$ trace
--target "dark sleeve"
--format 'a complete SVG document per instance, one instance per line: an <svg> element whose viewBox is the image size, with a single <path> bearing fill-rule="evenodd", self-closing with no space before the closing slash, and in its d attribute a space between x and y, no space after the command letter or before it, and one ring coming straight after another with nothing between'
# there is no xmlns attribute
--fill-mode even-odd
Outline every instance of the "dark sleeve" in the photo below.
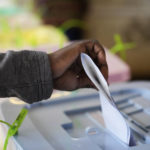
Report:
<svg viewBox="0 0 150 150"><path fill-rule="evenodd" d="M0 53L0 97L17 97L26 102L29 103L37 102L38 101L49 98L51 94L53 89L52 78L49 59L47 54L43 52L33 51L21 51L19 52L9 51L6 53Z"/></svg>

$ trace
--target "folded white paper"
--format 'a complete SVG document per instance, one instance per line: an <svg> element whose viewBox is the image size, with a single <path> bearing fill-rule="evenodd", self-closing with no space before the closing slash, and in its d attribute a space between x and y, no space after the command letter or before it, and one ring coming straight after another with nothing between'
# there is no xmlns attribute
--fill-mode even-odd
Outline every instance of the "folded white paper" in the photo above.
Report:
<svg viewBox="0 0 150 150"><path fill-rule="evenodd" d="M81 55L81 61L84 69L86 73L90 79L95 85L99 91L100 96L100 100L102 111L102 113L106 127L110 132L122 141L128 145L129 145L131 138L130 140L131 134L130 129L127 123L117 108L111 96L107 83L102 74L98 68L94 63L91 58L87 55L83 53Z"/></svg>

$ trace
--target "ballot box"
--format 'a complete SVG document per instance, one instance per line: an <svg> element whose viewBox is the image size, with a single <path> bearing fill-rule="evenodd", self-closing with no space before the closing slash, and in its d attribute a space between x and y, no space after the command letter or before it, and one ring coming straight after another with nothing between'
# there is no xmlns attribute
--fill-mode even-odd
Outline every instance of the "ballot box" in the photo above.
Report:
<svg viewBox="0 0 150 150"><path fill-rule="evenodd" d="M29 111L21 127L20 127L18 135L11 138L9 142L9 149L12 150L150 150L150 82L145 82L139 81L137 82L119 83L110 86L110 90L113 97L117 106L124 117L128 123L132 131L134 138L136 142L136 146L131 147L125 144L118 139L111 133L106 129L103 118L101 112L99 97L97 91L90 89L85 89L79 90L67 95L57 98L52 98L48 100L37 103L31 105L23 104L17 101L9 99L4 101L0 103L0 118L8 122L12 123L22 108L25 107L29 109ZM7 126L1 126L1 133L5 134L5 131L7 131Z"/></svg>

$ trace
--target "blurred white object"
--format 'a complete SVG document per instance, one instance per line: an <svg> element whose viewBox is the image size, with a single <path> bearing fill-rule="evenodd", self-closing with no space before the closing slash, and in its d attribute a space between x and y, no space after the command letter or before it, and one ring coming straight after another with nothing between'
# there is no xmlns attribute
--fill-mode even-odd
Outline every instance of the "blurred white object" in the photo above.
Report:
<svg viewBox="0 0 150 150"><path fill-rule="evenodd" d="M106 51L106 55L109 71L109 83L120 82L127 81L131 79L131 74L129 65L126 64L128 63L126 63L117 56L111 53L107 50Z"/></svg>

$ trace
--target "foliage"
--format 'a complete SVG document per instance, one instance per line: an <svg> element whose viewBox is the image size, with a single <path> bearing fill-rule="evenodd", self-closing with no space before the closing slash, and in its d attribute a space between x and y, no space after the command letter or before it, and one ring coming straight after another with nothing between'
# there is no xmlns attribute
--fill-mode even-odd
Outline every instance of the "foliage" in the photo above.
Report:
<svg viewBox="0 0 150 150"><path fill-rule="evenodd" d="M126 51L135 47L135 43L123 43L122 39L121 41L121 36L119 34L115 34L114 37L115 45L109 50L113 53L119 53L122 59L125 60L126 58Z"/></svg>

